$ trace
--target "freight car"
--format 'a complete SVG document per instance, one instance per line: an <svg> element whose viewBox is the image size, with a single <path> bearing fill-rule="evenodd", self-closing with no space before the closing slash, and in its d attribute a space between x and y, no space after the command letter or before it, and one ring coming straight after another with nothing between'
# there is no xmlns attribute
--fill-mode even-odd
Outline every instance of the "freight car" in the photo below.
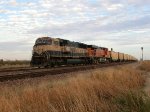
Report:
<svg viewBox="0 0 150 112"><path fill-rule="evenodd" d="M95 46L96 45L88 45L83 43L75 42L63 39L57 38L46 37L42 37L37 39L34 46L33 47L33 52L31 62L31 66L38 67L45 67L52 66L50 67L61 65L67 65L72 64L70 65L83 64L97 64L106 62L123 61L128 59L123 59L126 57L122 54L117 52L111 51L108 50L108 48ZM131 59L135 59L134 57Z"/></svg>

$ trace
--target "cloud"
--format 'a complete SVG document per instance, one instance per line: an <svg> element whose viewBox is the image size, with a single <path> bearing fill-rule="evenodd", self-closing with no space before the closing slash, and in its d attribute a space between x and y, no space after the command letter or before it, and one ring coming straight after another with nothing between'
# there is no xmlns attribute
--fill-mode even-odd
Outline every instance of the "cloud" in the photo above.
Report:
<svg viewBox="0 0 150 112"><path fill-rule="evenodd" d="M140 45L143 43L147 45L150 40L148 36L150 31L150 16L149 12L150 12L149 6L150 2L149 0L125 0L127 1L119 0L31 0L1 0L0 3L0 39L1 51L8 51L13 50L17 52L21 52L27 48L27 50L31 51L33 45L36 38L43 36L47 36L63 38L75 41L86 42L84 43L92 44L103 45L107 47L116 46L136 45Z"/></svg>
<svg viewBox="0 0 150 112"><path fill-rule="evenodd" d="M150 1L148 0L143 0L145 1L141 0L128 0L126 1L130 4L140 5L144 5L150 3Z"/></svg>
<svg viewBox="0 0 150 112"><path fill-rule="evenodd" d="M21 41L23 42L15 42L9 41L11 42L0 42L0 47L1 45L0 50L3 51L8 51L6 52L13 51L27 51L31 49L32 48L30 44L26 44L28 43Z"/></svg>
<svg viewBox="0 0 150 112"><path fill-rule="evenodd" d="M35 34L46 34L54 36L59 35L64 35L62 36L68 35L72 35L72 38L80 39L84 41L88 39L93 39L91 38L95 37L94 39L98 38L101 39L107 39L108 37L106 36L110 36L109 38L113 38L113 41L115 37L113 37L114 34L118 34L120 32L128 32L128 34L130 30L135 30L134 34L138 33L139 32L143 29L148 28L150 28L150 20L149 22L150 17L148 14L148 16L142 17L135 19L127 20L119 22L110 22L106 24L102 24L98 21L105 22L106 20L106 18L102 19L102 18L95 20L91 20L83 22L74 23L62 25L52 25L44 27L39 28L35 28L35 29L29 31L28 33ZM108 33L112 34L110 35L106 34ZM103 38L99 36L104 36L104 38ZM124 34L120 34L119 37L122 35ZM109 40L112 41L112 39ZM132 41L133 43L135 42L133 41ZM126 35L127 36L130 34ZM76 37L78 36L79 38ZM135 36L134 38L136 38Z"/></svg>
<svg viewBox="0 0 150 112"><path fill-rule="evenodd" d="M1 9L0 12L1 13L6 13L8 11L6 10Z"/></svg>

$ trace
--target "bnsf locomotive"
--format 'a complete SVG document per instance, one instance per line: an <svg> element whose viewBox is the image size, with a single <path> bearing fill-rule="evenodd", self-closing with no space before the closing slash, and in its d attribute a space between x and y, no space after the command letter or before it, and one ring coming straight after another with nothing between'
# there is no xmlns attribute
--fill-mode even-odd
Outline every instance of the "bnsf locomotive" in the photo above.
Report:
<svg viewBox="0 0 150 112"><path fill-rule="evenodd" d="M114 50L109 51L108 48L95 46L96 45L89 45L82 43L77 42L73 42L68 40L57 38L46 37L42 37L37 39L33 48L33 53L31 61L31 66L38 67L46 67L50 66L52 67L56 65L66 65L86 64L95 64L113 62L132 61L136 61L137 59L130 55L112 51Z"/></svg>

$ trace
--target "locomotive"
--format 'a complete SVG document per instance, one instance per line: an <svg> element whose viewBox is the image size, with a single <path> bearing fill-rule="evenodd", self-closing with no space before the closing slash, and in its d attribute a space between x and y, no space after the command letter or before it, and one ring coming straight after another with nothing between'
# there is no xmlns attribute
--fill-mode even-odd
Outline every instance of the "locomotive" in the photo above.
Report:
<svg viewBox="0 0 150 112"><path fill-rule="evenodd" d="M93 45L89 45L82 43L76 42L58 38L46 37L42 37L37 39L34 46L33 45L33 50L31 62L31 66L36 67L52 67L62 65L67 65L86 64L94 64L107 63L116 62L131 61L135 61L138 60L134 57L130 55L113 51L114 50L109 51L108 48L104 47L101 47Z"/></svg>

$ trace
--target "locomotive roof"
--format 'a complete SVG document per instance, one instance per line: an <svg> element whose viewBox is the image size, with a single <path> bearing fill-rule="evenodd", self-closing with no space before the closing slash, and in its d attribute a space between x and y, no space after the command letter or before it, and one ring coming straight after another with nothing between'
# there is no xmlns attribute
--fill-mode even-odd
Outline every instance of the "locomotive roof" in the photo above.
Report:
<svg viewBox="0 0 150 112"><path fill-rule="evenodd" d="M98 48L109 49L105 47L101 47L94 45L90 45L79 42L76 42L65 39L58 38L46 37L40 37L40 39L53 39L58 41L59 39L60 43L62 43L64 45L74 46L74 45L79 47L84 48L90 47L95 49ZM39 39L39 38L38 37L38 39Z"/></svg>
<svg viewBox="0 0 150 112"><path fill-rule="evenodd" d="M37 39L49 39L53 37L51 37L40 37Z"/></svg>

